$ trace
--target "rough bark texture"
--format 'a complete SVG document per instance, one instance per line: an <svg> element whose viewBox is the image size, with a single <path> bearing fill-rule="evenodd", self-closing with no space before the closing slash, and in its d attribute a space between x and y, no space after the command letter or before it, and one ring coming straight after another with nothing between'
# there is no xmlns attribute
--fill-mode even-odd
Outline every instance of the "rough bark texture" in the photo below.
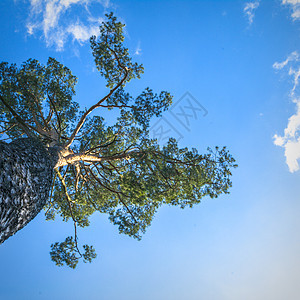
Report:
<svg viewBox="0 0 300 300"><path fill-rule="evenodd" d="M50 191L53 175L53 169L58 159L58 152L53 148L47 149L37 139L24 138L13 141L9 144L0 141L0 244L25 226L38 214L45 204Z"/></svg>

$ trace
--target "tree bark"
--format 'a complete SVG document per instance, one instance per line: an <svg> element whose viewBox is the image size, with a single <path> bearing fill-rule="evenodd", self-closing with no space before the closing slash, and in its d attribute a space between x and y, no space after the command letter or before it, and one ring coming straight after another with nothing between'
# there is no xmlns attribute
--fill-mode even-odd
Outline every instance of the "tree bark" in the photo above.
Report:
<svg viewBox="0 0 300 300"><path fill-rule="evenodd" d="M58 148L45 148L41 142L36 139L30 138L22 138L14 141L8 144L4 142L0 141L0 244L25 226L33 219L34 219L44 206L49 196L53 177L54 167L58 160Z"/></svg>

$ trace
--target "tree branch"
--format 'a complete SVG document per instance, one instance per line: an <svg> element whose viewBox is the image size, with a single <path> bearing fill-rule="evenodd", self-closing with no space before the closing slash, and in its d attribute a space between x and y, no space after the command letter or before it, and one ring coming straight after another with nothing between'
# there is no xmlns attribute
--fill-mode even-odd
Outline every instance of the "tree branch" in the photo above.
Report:
<svg viewBox="0 0 300 300"><path fill-rule="evenodd" d="M124 152L120 154L116 154L111 156L102 156L102 157L94 155L90 155L82 153L75 154L70 154L64 157L63 157L59 160L54 168L65 166L69 164L73 164L79 161L88 162L92 163L93 162L109 161L123 159L129 158L134 154L138 154L142 152L136 151L131 151L129 152Z"/></svg>
<svg viewBox="0 0 300 300"><path fill-rule="evenodd" d="M60 170L56 170L57 173L59 178L60 179L63 186L64 190L68 203L70 213L74 223L74 235L75 245L76 249L80 256L81 258L82 256L82 255L78 247L78 244L77 239L78 241L77 232L77 222L73 214L72 207L71 202L72 204L72 201L68 193L66 184L64 180L64 179L59 171Z"/></svg>
<svg viewBox="0 0 300 300"><path fill-rule="evenodd" d="M52 105L53 109L57 119L59 130L58 135L59 133L59 137L60 136L62 132L61 123L60 117L57 111L55 104L53 100L49 95L47 92L47 95L51 105Z"/></svg>
<svg viewBox="0 0 300 300"><path fill-rule="evenodd" d="M26 133L28 137L32 137L34 136L30 130L29 131L29 127L18 114L6 101L2 95L0 95L0 99L7 108L16 119L16 120L23 129L25 133Z"/></svg>
<svg viewBox="0 0 300 300"><path fill-rule="evenodd" d="M119 66L125 71L125 75L124 76L118 84L104 97L94 105L87 110L83 115L77 125L75 129L71 135L70 139L68 141L65 146L68 147L72 144L76 136L83 125L87 117L93 110L97 108L106 100L120 87L121 87L127 78L128 74L128 69L124 66L122 66L117 55L114 50L113 50L109 47L108 47L111 51L117 60Z"/></svg>
<svg viewBox="0 0 300 300"><path fill-rule="evenodd" d="M49 126L44 117L42 110L42 108L38 100L35 95L28 90L22 83L19 83L24 89L29 96L30 96L29 99L31 99L32 98L34 103L35 103L42 119L46 128L49 130L50 130ZM36 119L36 115L37 116L33 108L31 111L34 116L35 122L37 126L42 128L43 127L41 123Z"/></svg>
<svg viewBox="0 0 300 300"><path fill-rule="evenodd" d="M113 144L116 140L117 136L115 135L113 140L112 141L105 144L96 146L91 148L84 153L87 154L88 154L95 150L99 148L104 148L109 146Z"/></svg>
<svg viewBox="0 0 300 300"><path fill-rule="evenodd" d="M119 199L119 200L124 206L128 212L132 217L135 223L136 222L138 224L140 223L138 222L133 214L126 204L122 199L120 195L121 193L123 196L123 193L119 191L116 191L109 187L108 187L102 183L100 179L95 175L89 167L87 167L89 171L95 180L103 187L111 192L116 194Z"/></svg>
<svg viewBox="0 0 300 300"><path fill-rule="evenodd" d="M16 126L16 124L12 124L9 128L5 129L4 130L0 132L0 134L3 134L11 129Z"/></svg>

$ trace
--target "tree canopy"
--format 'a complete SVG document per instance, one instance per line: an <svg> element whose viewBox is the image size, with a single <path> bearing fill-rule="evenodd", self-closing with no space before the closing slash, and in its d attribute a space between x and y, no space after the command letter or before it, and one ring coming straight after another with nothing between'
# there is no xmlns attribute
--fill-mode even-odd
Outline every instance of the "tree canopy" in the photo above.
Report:
<svg viewBox="0 0 300 300"><path fill-rule="evenodd" d="M140 77L143 72L143 66L133 62L128 50L124 45L123 25L111 12L100 26L100 34L90 38L91 49L97 69L106 81L108 93L89 108L79 112L79 104L74 101L76 78L69 69L53 58L49 58L47 64L43 65L34 59L29 59L20 66L3 62L0 65L0 122L2 139L14 140L23 136L37 139L46 147L60 147L60 158L55 167L55 174L49 199L44 207L47 220L54 220L58 214L64 221L73 220L75 232L74 237L67 237L65 241L51 245L51 259L60 266L65 264L75 269L80 257L87 263L97 256L92 246L83 245L83 254L78 244L77 226L84 227L89 226L89 218L94 212L107 213L111 222L118 227L119 232L139 239L151 222L158 208L164 204L182 207L192 207L206 196L215 198L224 193L228 193L231 186L231 169L236 166L234 159L225 148L208 149L208 153L200 155L196 149L179 148L176 140L171 138L166 145L160 146L157 140L149 137L149 123L152 117L158 117L172 104L172 96L166 91L156 93L148 87L135 99L124 88L130 80ZM119 114L114 125L107 125L98 108L118 110ZM101 114L91 116L91 111Z"/></svg>

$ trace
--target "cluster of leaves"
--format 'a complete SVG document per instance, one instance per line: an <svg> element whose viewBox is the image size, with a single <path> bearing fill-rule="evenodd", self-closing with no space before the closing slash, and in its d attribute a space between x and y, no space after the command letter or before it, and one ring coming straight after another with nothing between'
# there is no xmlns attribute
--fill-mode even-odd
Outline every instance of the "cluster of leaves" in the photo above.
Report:
<svg viewBox="0 0 300 300"><path fill-rule="evenodd" d="M70 70L52 58L49 58L46 66L42 66L36 59L29 59L18 68L14 63L10 65L5 62L0 63L0 96L2 101L0 101L0 123L3 131L6 131L7 136L11 139L19 137L27 133L26 129L30 129L30 135L35 136L47 141L52 130L60 134L58 136L68 136L69 124L75 121L79 105L72 99L75 94L75 87L77 80L72 74ZM24 126L20 126L20 121L18 117L20 115Z"/></svg>
<svg viewBox="0 0 300 300"><path fill-rule="evenodd" d="M65 264L71 268L75 269L77 265L80 258L83 257L83 260L85 263L90 262L96 257L95 248L94 250L93 246L83 245L84 252L82 255L80 252L77 248L76 242L73 237L67 237L64 242L60 243L57 242L51 245L51 250L50 254L52 261L54 261L57 266L62 266Z"/></svg>
<svg viewBox="0 0 300 300"><path fill-rule="evenodd" d="M122 84L123 86L132 79L135 78L140 78L141 73L143 73L143 66L132 62L128 49L124 47L123 43L124 41L123 28L125 25L117 21L116 17L111 13L107 15L107 21L100 26L100 33L98 39L96 36L92 36L90 40L92 50L96 66L100 73L107 81L107 87L112 88L121 82L125 76L126 77Z"/></svg>

